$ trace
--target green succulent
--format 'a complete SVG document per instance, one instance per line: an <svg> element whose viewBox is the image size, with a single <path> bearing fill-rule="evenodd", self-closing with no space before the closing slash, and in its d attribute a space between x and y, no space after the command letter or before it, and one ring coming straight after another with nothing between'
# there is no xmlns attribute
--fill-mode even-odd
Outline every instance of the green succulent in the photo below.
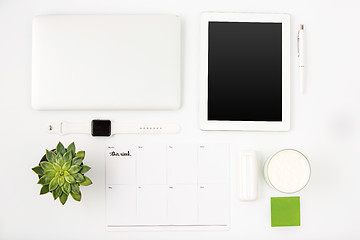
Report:
<svg viewBox="0 0 360 240"><path fill-rule="evenodd" d="M80 185L85 186L91 185L92 181L86 176L84 174L90 170L90 167L85 165L81 165L86 153L83 151L75 152L75 143L71 143L66 149L63 145L60 141L54 151L46 150L46 161L40 162L39 166L32 168L33 171L40 176L38 183L42 185L40 192L41 195L51 192L55 201L58 197L63 206L66 202L70 194L75 201L80 201L81 199Z"/></svg>

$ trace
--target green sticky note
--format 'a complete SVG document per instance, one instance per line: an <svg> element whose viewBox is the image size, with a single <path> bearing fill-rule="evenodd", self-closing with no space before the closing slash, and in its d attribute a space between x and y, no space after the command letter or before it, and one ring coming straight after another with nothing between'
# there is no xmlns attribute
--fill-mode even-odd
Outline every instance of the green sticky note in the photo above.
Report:
<svg viewBox="0 0 360 240"><path fill-rule="evenodd" d="M292 226L300 226L300 197L272 197L271 200L271 226L273 227Z"/></svg>

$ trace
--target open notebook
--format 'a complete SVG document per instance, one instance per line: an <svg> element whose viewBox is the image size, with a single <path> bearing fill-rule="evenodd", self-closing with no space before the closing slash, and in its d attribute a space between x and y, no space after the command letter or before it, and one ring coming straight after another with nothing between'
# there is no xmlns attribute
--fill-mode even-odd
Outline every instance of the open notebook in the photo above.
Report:
<svg viewBox="0 0 360 240"><path fill-rule="evenodd" d="M188 144L172 145L161 144L143 145L123 145L107 146L106 171L106 194L107 226L108 230L148 231L155 230L225 230L229 228L230 216L229 187L229 145L192 145Z"/></svg>

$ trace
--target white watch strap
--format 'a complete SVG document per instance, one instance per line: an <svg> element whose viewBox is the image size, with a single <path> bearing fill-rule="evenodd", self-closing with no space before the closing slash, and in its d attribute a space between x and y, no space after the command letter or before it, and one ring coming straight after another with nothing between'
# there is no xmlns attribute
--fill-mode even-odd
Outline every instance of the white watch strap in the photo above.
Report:
<svg viewBox="0 0 360 240"><path fill-rule="evenodd" d="M113 134L120 134L118 133L127 134L138 133L155 134L166 133L164 134L178 133L180 130L180 126L177 124L130 124L112 123L111 128L112 135Z"/></svg>
<svg viewBox="0 0 360 240"><path fill-rule="evenodd" d="M91 134L91 123L76 123L64 122L65 121L61 122L48 124L47 129L46 129L48 133L58 134L60 135L64 135L72 133L89 134Z"/></svg>
<svg viewBox="0 0 360 240"><path fill-rule="evenodd" d="M156 134L167 133L169 134L174 133L178 133L180 130L180 126L177 124L126 124L111 122L111 135L118 134L132 134L137 133ZM91 134L91 123L79 123L61 122L56 123L52 123L47 125L46 131L49 133L63 135L72 133Z"/></svg>

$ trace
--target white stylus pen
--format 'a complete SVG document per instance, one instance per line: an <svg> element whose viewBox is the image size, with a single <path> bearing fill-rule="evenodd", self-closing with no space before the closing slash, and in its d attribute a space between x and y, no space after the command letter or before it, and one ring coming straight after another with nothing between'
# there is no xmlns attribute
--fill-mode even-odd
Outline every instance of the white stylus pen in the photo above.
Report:
<svg viewBox="0 0 360 240"><path fill-rule="evenodd" d="M300 80L300 90L302 94L304 91L304 26L305 25L301 24L298 33L297 43L298 49L299 68L299 73L300 77L299 82Z"/></svg>

